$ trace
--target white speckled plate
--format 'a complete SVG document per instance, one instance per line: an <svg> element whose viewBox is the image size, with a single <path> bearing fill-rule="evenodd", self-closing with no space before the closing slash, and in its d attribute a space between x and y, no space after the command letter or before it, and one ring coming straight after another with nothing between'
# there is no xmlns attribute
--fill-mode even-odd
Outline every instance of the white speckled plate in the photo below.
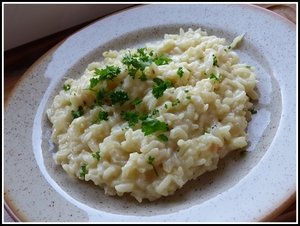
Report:
<svg viewBox="0 0 300 226"><path fill-rule="evenodd" d="M48 222L231 222L244 222L267 221L277 215L295 199L296 193L296 63L296 25L276 14L258 7L246 5L217 4L213 5L201 4L190 5L164 4L156 4L136 7L105 18L81 30L56 46L39 60L28 70L5 106L4 119L4 197L6 206L12 214L21 221ZM226 38L228 45L237 36L245 33L244 41L236 51L244 62L255 67L259 82L257 86L261 98L256 106L258 111L249 125L250 141L247 155L241 156L239 152L233 152L221 160L217 170L200 176L197 180L189 182L173 196L162 198L154 202L139 203L129 196L119 197L107 197L101 188L89 183L69 178L60 166L56 165L51 155L55 149L50 140L50 125L45 113L53 98L61 88L65 77L78 78L90 62L102 59L102 52L111 49L121 49L141 46L145 43L163 39L163 34L170 33L177 34L182 26L186 30L190 27L194 29L201 28L210 34Z"/></svg>

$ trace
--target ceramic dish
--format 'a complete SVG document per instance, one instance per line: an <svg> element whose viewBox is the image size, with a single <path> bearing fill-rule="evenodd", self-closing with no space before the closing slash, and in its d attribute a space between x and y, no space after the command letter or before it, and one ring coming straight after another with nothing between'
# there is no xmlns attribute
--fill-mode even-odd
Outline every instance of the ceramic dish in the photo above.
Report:
<svg viewBox="0 0 300 226"><path fill-rule="evenodd" d="M4 122L5 127L4 142L4 195L6 207L11 214L21 221L48 222L244 222L267 221L276 216L295 200L296 190L296 43L296 29L294 24L279 15L255 6L242 4L237 5L225 4L155 4L135 7L100 20L79 31L49 51L29 69L18 84L5 107ZM218 169L204 174L194 181L189 182L173 196L162 198L156 201L139 203L129 196L117 197L107 197L101 188L93 184L70 178L61 167L56 165L52 157L52 152L56 150L50 139L51 127L45 112L62 86L65 77L79 78L89 63L102 60L102 52L111 49L120 49L143 46L146 42L151 42L163 39L165 33L177 34L180 28L186 30L190 27L194 29L201 28L211 35L226 38L228 45L237 36L245 32L244 41L236 51L243 61L255 67L259 82L257 86L260 98L256 106L258 113L254 115L248 129L250 136L250 142L247 155L241 156L239 152L233 152L220 161Z"/></svg>

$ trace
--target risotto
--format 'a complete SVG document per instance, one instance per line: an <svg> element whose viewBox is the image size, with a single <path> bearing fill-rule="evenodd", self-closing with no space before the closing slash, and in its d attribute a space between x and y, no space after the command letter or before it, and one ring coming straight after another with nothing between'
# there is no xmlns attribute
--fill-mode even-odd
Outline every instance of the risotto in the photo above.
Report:
<svg viewBox="0 0 300 226"><path fill-rule="evenodd" d="M164 196L172 195L190 180L197 178L205 172L215 170L219 161L231 151L245 147L248 139L247 124L251 120L252 102L258 98L255 88L258 81L253 67L239 61L239 55L231 49L244 37L239 35L230 45L225 45L225 39L210 35L200 29L185 31L181 28L178 34L165 34L164 40L154 43L147 43L144 47L103 52L104 61L90 63L79 79L67 79L61 91L55 97L51 106L47 111L47 115L52 125L52 139L59 149L53 156L57 164L61 165L70 177L92 182L104 189L106 195L121 195L128 193L141 203L144 198L152 201Z"/></svg>

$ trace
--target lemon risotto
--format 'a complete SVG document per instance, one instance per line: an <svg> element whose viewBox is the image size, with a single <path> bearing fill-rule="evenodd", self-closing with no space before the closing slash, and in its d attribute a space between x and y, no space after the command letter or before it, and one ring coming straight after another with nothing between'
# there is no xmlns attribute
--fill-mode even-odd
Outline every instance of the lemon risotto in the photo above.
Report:
<svg viewBox="0 0 300 226"><path fill-rule="evenodd" d="M128 193L141 203L144 198L152 201L172 194L190 180L195 179L204 173L216 169L219 160L232 151L247 146L247 124L251 119L252 101L259 98L254 89L258 81L253 67L239 61L239 55L231 49L244 37L239 35L230 45L225 45L225 39L209 35L200 29L185 31L181 28L178 34L165 34L163 41L148 43L143 47L120 50L110 50L103 53L104 61L89 64L80 79L67 79L61 91L55 97L51 106L47 111L47 115L52 125L52 141L58 145L58 151L52 155L55 160L71 177L93 182L103 188L107 195L121 195Z"/></svg>

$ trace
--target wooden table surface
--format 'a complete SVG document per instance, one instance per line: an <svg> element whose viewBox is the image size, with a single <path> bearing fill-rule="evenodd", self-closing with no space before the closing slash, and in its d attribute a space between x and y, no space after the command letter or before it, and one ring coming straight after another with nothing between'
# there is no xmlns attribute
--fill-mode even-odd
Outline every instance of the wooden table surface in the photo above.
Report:
<svg viewBox="0 0 300 226"><path fill-rule="evenodd" d="M9 96L15 85L30 66L41 56L56 44L68 36L85 26L91 22L88 22L69 29L55 34L32 43L30 43L12 50L9 50L4 53L4 78L2 77L4 81L4 104L8 100ZM254 4L267 9L277 13L291 21L296 24L297 18L297 4ZM284 211L271 222L297 222L298 220L296 211L297 205L296 200ZM4 209L4 219L1 220L4 222L13 222L12 218L8 214Z"/></svg>

